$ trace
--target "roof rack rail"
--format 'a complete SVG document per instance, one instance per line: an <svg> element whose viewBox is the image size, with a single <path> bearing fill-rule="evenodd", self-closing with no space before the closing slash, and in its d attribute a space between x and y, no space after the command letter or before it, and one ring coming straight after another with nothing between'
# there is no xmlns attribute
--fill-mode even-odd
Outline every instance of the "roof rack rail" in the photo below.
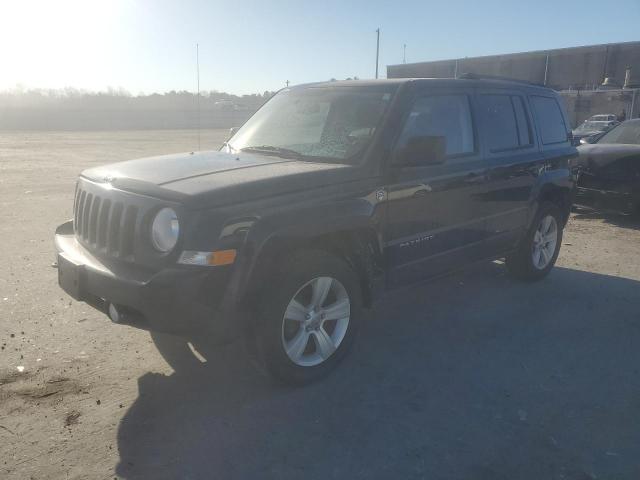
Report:
<svg viewBox="0 0 640 480"><path fill-rule="evenodd" d="M527 85L540 86L544 87L545 85L539 83L523 80L506 77L479 74L467 72L462 74L456 77L460 79L479 80L494 80L510 82L525 84Z"/></svg>

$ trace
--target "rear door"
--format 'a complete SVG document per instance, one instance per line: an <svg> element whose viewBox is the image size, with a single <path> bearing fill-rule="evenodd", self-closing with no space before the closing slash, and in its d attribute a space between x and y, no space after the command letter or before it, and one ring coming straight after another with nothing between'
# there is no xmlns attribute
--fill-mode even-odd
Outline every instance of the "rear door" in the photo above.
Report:
<svg viewBox="0 0 640 480"><path fill-rule="evenodd" d="M533 131L533 123L526 96L516 89L484 89L477 92L474 103L482 138L482 150L487 163L488 171L487 181L481 198L480 207L482 214L486 219L487 239L487 255L498 254L514 247L528 221L529 202L536 178L537 171L544 162Z"/></svg>
<svg viewBox="0 0 640 480"><path fill-rule="evenodd" d="M485 236L485 227L477 205L484 188L485 168L479 149L471 109L471 97L469 92L456 89L424 92L415 95L408 110L401 132L395 146L396 153L414 136L441 136L446 138L446 159L444 163L433 165L410 166L399 164L392 165L389 180L386 186L387 202L386 224L384 230L385 252L389 268L389 280L391 285L414 282L463 265L481 256L480 246Z"/></svg>

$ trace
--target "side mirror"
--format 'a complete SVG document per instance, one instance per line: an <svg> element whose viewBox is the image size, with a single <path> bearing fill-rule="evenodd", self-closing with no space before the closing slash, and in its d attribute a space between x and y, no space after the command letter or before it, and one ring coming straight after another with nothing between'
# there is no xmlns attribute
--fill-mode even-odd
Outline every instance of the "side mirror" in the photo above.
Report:
<svg viewBox="0 0 640 480"><path fill-rule="evenodd" d="M396 163L401 165L410 166L426 166L444 163L446 158L446 137L442 136L418 136L410 138L405 146L398 151Z"/></svg>
<svg viewBox="0 0 640 480"><path fill-rule="evenodd" d="M230 127L228 139L232 138L238 131L239 129L239 127L232 127L231 129Z"/></svg>

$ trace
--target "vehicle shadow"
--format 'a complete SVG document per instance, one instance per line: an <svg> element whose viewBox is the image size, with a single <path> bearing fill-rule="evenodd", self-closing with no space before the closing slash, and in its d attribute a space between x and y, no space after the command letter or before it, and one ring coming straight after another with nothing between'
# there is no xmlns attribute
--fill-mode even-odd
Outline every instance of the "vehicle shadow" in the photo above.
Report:
<svg viewBox="0 0 640 480"><path fill-rule="evenodd" d="M636 230L640 230L640 215L625 215L613 212L607 212L591 209L579 207L573 207L574 216L577 219L584 219L591 220L589 219L602 220L608 224L619 227Z"/></svg>
<svg viewBox="0 0 640 480"><path fill-rule="evenodd" d="M180 340L160 342L160 348L174 351L168 354L176 372L168 376L149 373L139 378L139 397L122 420L118 433L119 463L115 472L124 479L346 478L549 479L630 478L638 473L637 460L640 456L639 400L640 386L640 281L556 267L548 278L534 285L510 281L502 265L491 263L448 278L391 294L383 303L371 311L353 351L337 371L319 383L302 388L276 387L252 366L239 343L213 350L199 349L207 363L194 362Z"/></svg>

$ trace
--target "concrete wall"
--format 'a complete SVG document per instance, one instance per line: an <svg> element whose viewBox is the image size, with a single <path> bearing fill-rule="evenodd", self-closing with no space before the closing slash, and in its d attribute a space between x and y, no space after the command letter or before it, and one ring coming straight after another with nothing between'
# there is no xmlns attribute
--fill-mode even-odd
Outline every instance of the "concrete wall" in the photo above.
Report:
<svg viewBox="0 0 640 480"><path fill-rule="evenodd" d="M624 82L626 66L631 66L636 80L640 83L640 42L623 43L577 47L519 53L396 65L387 66L387 78L453 78L455 74L472 73L497 76L501 76L545 84L545 68L547 72L546 84L558 90L569 89L591 89L601 84L606 76L614 78L621 87Z"/></svg>

